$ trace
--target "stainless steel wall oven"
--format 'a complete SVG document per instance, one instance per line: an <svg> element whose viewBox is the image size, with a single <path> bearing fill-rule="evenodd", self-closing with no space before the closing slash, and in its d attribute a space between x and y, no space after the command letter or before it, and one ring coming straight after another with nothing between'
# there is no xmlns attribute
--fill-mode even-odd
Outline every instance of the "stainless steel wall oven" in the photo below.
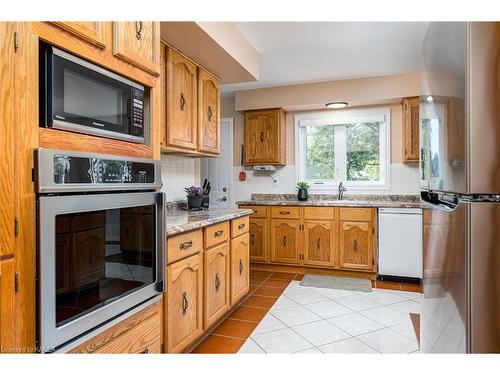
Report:
<svg viewBox="0 0 500 375"><path fill-rule="evenodd" d="M158 295L164 288L164 194L154 191L161 186L159 161L47 149L39 149L37 153L38 217L38 340L42 351L53 351Z"/></svg>

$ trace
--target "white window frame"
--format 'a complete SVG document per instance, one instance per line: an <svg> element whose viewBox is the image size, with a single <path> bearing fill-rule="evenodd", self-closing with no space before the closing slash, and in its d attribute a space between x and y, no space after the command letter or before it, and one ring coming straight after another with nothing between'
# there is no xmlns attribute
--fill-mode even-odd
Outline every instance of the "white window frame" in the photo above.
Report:
<svg viewBox="0 0 500 375"><path fill-rule="evenodd" d="M346 163L343 152L336 155L336 178L333 180L318 180L310 181L310 190L318 192L330 192L336 189L341 181L350 191L386 191L390 190L390 116L390 107L381 107L377 108L340 110L305 113L295 115L295 152L296 180L300 181L305 180L306 161L305 126L336 125L344 125L349 123L368 122L380 122L379 138L380 152L380 181L376 182L372 181L347 181L346 176ZM343 148L345 143L345 127L335 129L335 149Z"/></svg>

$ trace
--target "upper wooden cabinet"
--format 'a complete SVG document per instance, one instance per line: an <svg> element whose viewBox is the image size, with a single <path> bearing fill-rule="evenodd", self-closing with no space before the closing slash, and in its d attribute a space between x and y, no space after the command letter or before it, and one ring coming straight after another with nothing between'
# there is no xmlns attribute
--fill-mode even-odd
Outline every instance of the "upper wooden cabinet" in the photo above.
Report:
<svg viewBox="0 0 500 375"><path fill-rule="evenodd" d="M160 26L159 22L134 21L136 22L113 22L113 53L117 56L151 73L158 75L160 70Z"/></svg>
<svg viewBox="0 0 500 375"><path fill-rule="evenodd" d="M279 109L271 109L251 111L245 113L244 148L244 164L249 165L267 164L286 165L285 132L285 111Z"/></svg>
<svg viewBox="0 0 500 375"><path fill-rule="evenodd" d="M67 31L90 43L91 43L101 48L105 48L104 22L53 22L53 23Z"/></svg>
<svg viewBox="0 0 500 375"><path fill-rule="evenodd" d="M180 149L193 150L197 150L197 66L190 60L171 48L167 48L166 53L166 93L165 97L166 101L166 129L165 146L175 147Z"/></svg>
<svg viewBox="0 0 500 375"><path fill-rule="evenodd" d="M403 111L403 162L419 162L419 99L418 97L412 97L402 99Z"/></svg>
<svg viewBox="0 0 500 375"><path fill-rule="evenodd" d="M220 154L220 80L202 68L198 68L198 150L204 152Z"/></svg>

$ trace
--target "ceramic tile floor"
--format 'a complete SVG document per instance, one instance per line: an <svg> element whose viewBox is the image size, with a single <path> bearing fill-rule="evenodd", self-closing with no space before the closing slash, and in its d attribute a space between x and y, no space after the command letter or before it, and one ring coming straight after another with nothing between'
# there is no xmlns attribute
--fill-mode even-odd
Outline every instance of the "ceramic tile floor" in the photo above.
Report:
<svg viewBox="0 0 500 375"><path fill-rule="evenodd" d="M299 285L302 275L256 271L252 270L250 281L251 286L248 298L206 339L192 352L197 353L390 353L409 353L418 352L419 348L414 326L418 321L421 295L418 286L407 284L372 282L373 292L368 293L331 289L303 287Z"/></svg>

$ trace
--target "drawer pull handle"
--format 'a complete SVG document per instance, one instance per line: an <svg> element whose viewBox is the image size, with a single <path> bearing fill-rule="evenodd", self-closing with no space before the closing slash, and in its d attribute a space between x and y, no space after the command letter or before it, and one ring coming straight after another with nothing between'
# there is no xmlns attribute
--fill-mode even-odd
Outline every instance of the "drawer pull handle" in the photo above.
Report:
<svg viewBox="0 0 500 375"><path fill-rule="evenodd" d="M181 250L185 250L191 247L192 247L193 243L192 241L186 241L188 242L184 242L179 245L179 249Z"/></svg>
<svg viewBox="0 0 500 375"><path fill-rule="evenodd" d="M286 247L287 245L288 240L287 236L284 236L282 241L283 245L283 247Z"/></svg>
<svg viewBox="0 0 500 375"><path fill-rule="evenodd" d="M219 278L219 274L217 273L216 272L215 279L215 285L216 291L217 293L220 287L221 283L221 282Z"/></svg>
<svg viewBox="0 0 500 375"><path fill-rule="evenodd" d="M241 275L243 271L243 263L241 258L239 261L239 274Z"/></svg>
<svg viewBox="0 0 500 375"><path fill-rule="evenodd" d="M264 132L261 131L260 134L260 141L263 142L264 140Z"/></svg>
<svg viewBox="0 0 500 375"><path fill-rule="evenodd" d="M317 241L317 249L320 250L320 238L318 238Z"/></svg>
<svg viewBox="0 0 500 375"><path fill-rule="evenodd" d="M214 234L214 238L215 237L217 238L222 236L224 235L224 231L222 230L218 230L220 231L216 231Z"/></svg>
<svg viewBox="0 0 500 375"><path fill-rule="evenodd" d="M140 354L149 354L149 349L147 347L142 351L141 350Z"/></svg>
<svg viewBox="0 0 500 375"><path fill-rule="evenodd" d="M250 243L252 247L254 244L254 239L255 235L253 232L250 236L251 240Z"/></svg>
<svg viewBox="0 0 500 375"><path fill-rule="evenodd" d="M182 92L180 95L180 110L183 111L184 111L184 109L186 101Z"/></svg>
<svg viewBox="0 0 500 375"><path fill-rule="evenodd" d="M182 314L185 315L186 315L188 307L189 307L189 302L187 298L187 292L183 292L182 299Z"/></svg>
<svg viewBox="0 0 500 375"><path fill-rule="evenodd" d="M290 211L279 211L280 214L285 215L289 215L290 213Z"/></svg>
<svg viewBox="0 0 500 375"><path fill-rule="evenodd" d="M207 117L209 122L210 121L211 121L213 114L211 106L208 106Z"/></svg>
<svg viewBox="0 0 500 375"><path fill-rule="evenodd" d="M238 229L241 230L245 227L245 223L240 224L238 225Z"/></svg>
<svg viewBox="0 0 500 375"><path fill-rule="evenodd" d="M353 250L356 251L357 251L358 248L358 244L356 239L354 239L353 246Z"/></svg>
<svg viewBox="0 0 500 375"><path fill-rule="evenodd" d="M137 23L136 21L136 36L137 40L141 40L142 38L142 34L144 27L144 23L142 21L138 21Z"/></svg>

